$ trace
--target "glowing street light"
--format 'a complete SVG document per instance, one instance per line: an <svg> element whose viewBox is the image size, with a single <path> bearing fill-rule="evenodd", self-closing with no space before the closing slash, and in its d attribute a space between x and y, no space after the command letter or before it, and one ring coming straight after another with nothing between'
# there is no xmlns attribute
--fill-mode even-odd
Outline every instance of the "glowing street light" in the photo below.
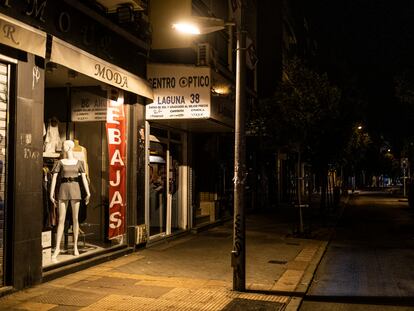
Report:
<svg viewBox="0 0 414 311"><path fill-rule="evenodd" d="M173 29L174 29L177 31L187 34L193 35L197 35L201 34L199 27L193 24L184 22L180 22L172 25Z"/></svg>
<svg viewBox="0 0 414 311"><path fill-rule="evenodd" d="M197 35L206 34L218 31L225 29L225 26L234 25L234 23L226 23L221 19L210 17L192 16L184 20L178 21L172 24L173 29L182 33L192 35Z"/></svg>

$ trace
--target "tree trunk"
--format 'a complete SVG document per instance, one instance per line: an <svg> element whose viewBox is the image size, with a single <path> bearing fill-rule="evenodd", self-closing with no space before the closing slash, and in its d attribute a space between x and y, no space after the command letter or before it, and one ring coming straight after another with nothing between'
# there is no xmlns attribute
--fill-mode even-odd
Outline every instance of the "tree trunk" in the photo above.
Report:
<svg viewBox="0 0 414 311"><path fill-rule="evenodd" d="M301 165L301 154L300 147L298 151L297 170L297 202L299 214L299 233L304 233L303 215L302 204L302 181L303 179Z"/></svg>
<svg viewBox="0 0 414 311"><path fill-rule="evenodd" d="M321 169L320 173L321 191L321 195L320 206L321 210L325 210L326 209L327 193L327 178L325 169Z"/></svg>

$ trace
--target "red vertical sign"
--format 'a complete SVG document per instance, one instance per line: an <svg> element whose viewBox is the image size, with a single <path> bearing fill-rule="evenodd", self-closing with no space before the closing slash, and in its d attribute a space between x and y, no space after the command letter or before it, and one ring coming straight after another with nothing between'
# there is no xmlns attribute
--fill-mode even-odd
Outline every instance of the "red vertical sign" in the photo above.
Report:
<svg viewBox="0 0 414 311"><path fill-rule="evenodd" d="M125 130L126 124L122 92L121 91L117 100L108 100L107 115L107 120L106 125L107 131L109 167L109 219L108 238L112 239L125 233L126 192L126 134Z"/></svg>

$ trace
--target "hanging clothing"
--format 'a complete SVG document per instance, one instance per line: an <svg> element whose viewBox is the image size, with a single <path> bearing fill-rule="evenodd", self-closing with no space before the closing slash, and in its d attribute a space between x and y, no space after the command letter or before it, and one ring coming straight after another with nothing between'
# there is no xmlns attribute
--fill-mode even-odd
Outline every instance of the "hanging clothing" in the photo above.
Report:
<svg viewBox="0 0 414 311"><path fill-rule="evenodd" d="M50 228L57 225L57 207L53 205L50 201L50 187L51 183L52 175L48 167L43 167L43 222L43 226L46 230L46 228Z"/></svg>
<svg viewBox="0 0 414 311"><path fill-rule="evenodd" d="M61 145L62 145L59 132L58 125L54 126L51 125L53 124L49 124L47 128L45 140L44 145L44 152L47 153L55 153L61 150Z"/></svg>

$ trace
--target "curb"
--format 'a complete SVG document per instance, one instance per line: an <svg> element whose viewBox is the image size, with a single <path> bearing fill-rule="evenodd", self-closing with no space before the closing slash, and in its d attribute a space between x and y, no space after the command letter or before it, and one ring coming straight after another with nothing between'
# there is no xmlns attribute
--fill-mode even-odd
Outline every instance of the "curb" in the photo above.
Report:
<svg viewBox="0 0 414 311"><path fill-rule="evenodd" d="M299 309L306 294L310 287L318 267L326 251L334 233L335 232L331 232L329 236L328 241L323 242L307 267L300 281L295 290L295 293L300 293L301 295L293 297L289 302L284 310L289 311L295 311ZM350 197L348 194L341 203L339 214L337 218L333 227L334 229L336 226L338 221L342 216L346 206L349 205Z"/></svg>
<svg viewBox="0 0 414 311"><path fill-rule="evenodd" d="M4 286L6 287L1 287L0 290L0 298L5 296L8 295L12 294L13 293L18 291L13 287L11 286Z"/></svg>
<svg viewBox="0 0 414 311"><path fill-rule="evenodd" d="M311 261L307 267L298 285L295 290L295 292L300 292L304 294L305 295L309 288L311 284L315 272L327 249L328 243L330 242L323 242L321 246L319 248Z"/></svg>
<svg viewBox="0 0 414 311"><path fill-rule="evenodd" d="M287 305L285 309L287 311L294 311L298 310L301 305L302 301L306 294L311 284L318 266L322 259L327 249L329 242L323 242L319 248L309 264L306 269L294 292L297 296L291 298Z"/></svg>
<svg viewBox="0 0 414 311"><path fill-rule="evenodd" d="M49 271L43 272L42 283L48 282L53 280L67 275L76 272L87 269L102 263L121 257L128 254L133 253L133 248L127 247L108 253L105 253L99 256L93 257L92 258L77 262L54 269Z"/></svg>
<svg viewBox="0 0 414 311"><path fill-rule="evenodd" d="M286 311L294 311L298 310L302 302L302 298L296 297L292 297L288 303L283 310Z"/></svg>

